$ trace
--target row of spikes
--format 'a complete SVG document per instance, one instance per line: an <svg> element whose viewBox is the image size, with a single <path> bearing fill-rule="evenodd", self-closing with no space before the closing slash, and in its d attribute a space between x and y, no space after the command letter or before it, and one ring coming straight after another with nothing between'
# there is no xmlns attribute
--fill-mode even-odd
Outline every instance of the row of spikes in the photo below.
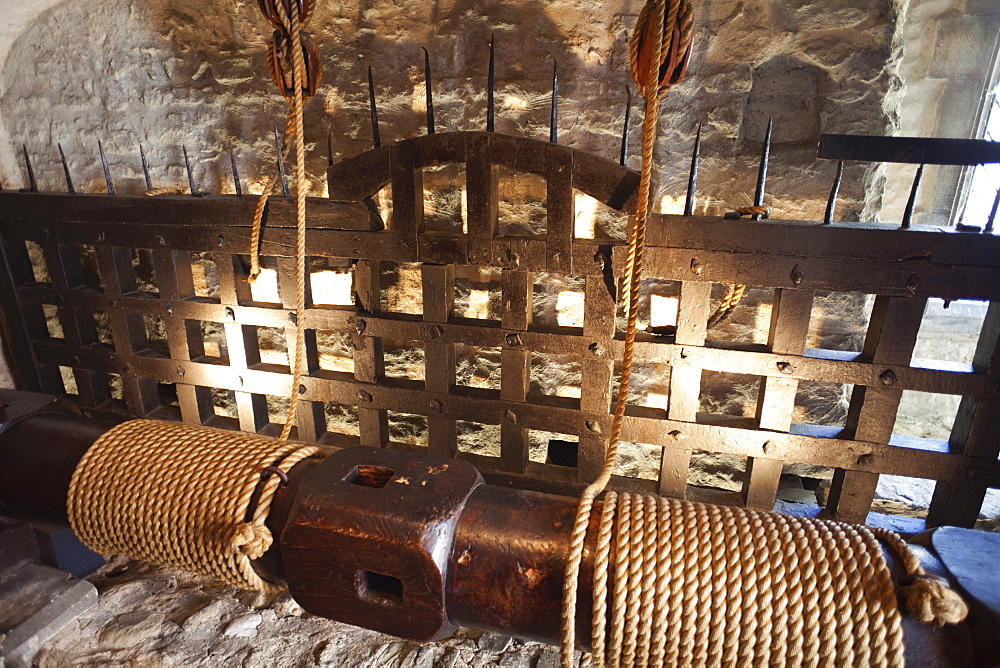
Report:
<svg viewBox="0 0 1000 668"><path fill-rule="evenodd" d="M759 164L753 207L763 207L773 125L773 120L769 119ZM702 130L703 124L699 123L692 153L684 211L684 216L692 216L697 182ZM491 35L487 81L487 98L486 131L493 132L495 128L495 40ZM424 56L427 134L435 134L435 122L430 57L427 49L423 46ZM558 144L558 61L553 62L549 142ZM377 148L382 145L373 73L369 65L368 72L368 86L373 145ZM628 156L632 95L630 89L626 86L626 106L621 138L620 165L625 166ZM824 224L832 223L844 169L844 160L839 160L824 217ZM915 175L901 225L902 230L910 227L917 194L923 173L921 164ZM274 134L278 157L277 164L284 196L289 197L289 186L283 162L281 136L275 123ZM186 147L182 147L190 191L193 196L200 197L210 194L197 189ZM243 196L243 190L231 141L228 148L236 196ZM115 192L102 142L97 141L108 193L114 196ZM22 145L30 192L39 192L26 145ZM57 144L69 193L75 192L67 161L61 145ZM147 190L154 190L143 146L139 144L140 155ZM984 232L992 232L1000 198L999 191ZM328 165L333 165L332 135L328 135ZM753 212L752 219L759 220L763 214Z"/></svg>

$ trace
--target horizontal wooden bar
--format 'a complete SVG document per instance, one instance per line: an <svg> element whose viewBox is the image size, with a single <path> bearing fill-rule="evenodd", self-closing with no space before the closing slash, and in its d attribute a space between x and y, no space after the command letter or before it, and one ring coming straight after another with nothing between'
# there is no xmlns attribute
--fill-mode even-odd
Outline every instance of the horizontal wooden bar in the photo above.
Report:
<svg viewBox="0 0 1000 668"><path fill-rule="evenodd" d="M979 164L1000 162L1000 143L977 139L931 138L822 134L820 140L818 157L830 159L920 164L953 165L973 166Z"/></svg>

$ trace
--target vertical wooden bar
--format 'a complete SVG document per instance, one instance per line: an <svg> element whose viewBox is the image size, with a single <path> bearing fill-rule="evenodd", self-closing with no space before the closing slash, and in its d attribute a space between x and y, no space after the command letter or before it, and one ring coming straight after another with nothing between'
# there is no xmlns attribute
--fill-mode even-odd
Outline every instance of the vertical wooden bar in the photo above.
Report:
<svg viewBox="0 0 1000 668"><path fill-rule="evenodd" d="M160 406L157 384L153 379L135 377L132 373L132 366L130 362L136 353L147 350L149 345L142 316L119 309L110 309L109 314L112 337L115 343L116 356L124 362L121 375L124 401L129 412L136 417L145 417ZM103 280L105 292L111 302L137 290L130 249L102 245L96 248L98 266Z"/></svg>
<svg viewBox="0 0 1000 668"><path fill-rule="evenodd" d="M602 276L588 275L586 279L584 309L584 338L589 341L588 348L590 353L582 360L581 411L605 417L611 412L614 361L611 355L611 345L615 332L616 305L605 284ZM577 481L588 484L597 478L604 462L607 446L607 435L588 435L580 437L578 449Z"/></svg>
<svg viewBox="0 0 1000 668"><path fill-rule="evenodd" d="M530 371L531 353L521 346L517 332L526 331L531 321L532 307L533 277L531 272L504 270L501 277L503 309L501 317L501 325L506 330L511 330L501 354L501 400L520 403L526 401L530 382ZM500 465L503 470L520 473L525 469L529 454L528 429L519 426L516 408L507 411L501 423L501 448Z"/></svg>
<svg viewBox="0 0 1000 668"><path fill-rule="evenodd" d="M235 307L244 302L253 301L247 281L247 268L238 256L224 255L216 255L215 260L219 282L220 301L223 306ZM243 325L234 319L224 324L230 367L236 370L245 370L260 362L259 346L255 327ZM239 391L235 391L235 397L240 430L255 433L267 426L269 422L266 399L263 395Z"/></svg>
<svg viewBox="0 0 1000 668"><path fill-rule="evenodd" d="M325 432L326 424L322 402L300 401L296 411L296 423L298 441L316 442ZM283 256L277 258L277 276L279 296L283 307L294 313L297 301L297 258ZM315 330L305 330L303 343L306 373L311 374L319 369L319 357L317 340ZM294 373L294 363L297 329L292 321L285 329L285 340L290 372ZM305 304L307 309L312 306L312 293L308 268L308 258L306 258L305 291Z"/></svg>
<svg viewBox="0 0 1000 668"><path fill-rule="evenodd" d="M770 352L799 356L804 353L814 295L812 291L778 288L774 292L768 341ZM793 379L769 376L762 378L756 412L757 427L766 430L786 432L790 429L798 381ZM771 510L774 506L783 465L782 461L748 456L742 491L742 498L746 506Z"/></svg>
<svg viewBox="0 0 1000 668"><path fill-rule="evenodd" d="M422 284L423 319L430 323L446 323L453 309L454 299L454 265L441 266L424 264L421 266ZM425 343L425 389L432 393L449 394L456 381L456 347L454 343L434 341L432 334ZM428 417L428 453L434 456L453 457L458 452L456 419L431 413Z"/></svg>
<svg viewBox="0 0 1000 668"><path fill-rule="evenodd" d="M466 175L468 222L468 255L470 263L486 265L493 263L492 250L492 242L497 230L498 208L498 168L492 164L491 137L487 135L470 135L467 141L466 156Z"/></svg>
<svg viewBox="0 0 1000 668"><path fill-rule="evenodd" d="M909 364L926 304L926 298L890 297L879 295L875 301L861 357L876 366L882 364ZM850 403L845 432L855 440L879 443L889 443L903 390L893 388L890 376L885 376L886 384L882 387L855 386ZM839 520L859 523L864 522L870 509L878 479L878 474L861 471L837 469L835 473L827 508L830 515Z"/></svg>
<svg viewBox="0 0 1000 668"><path fill-rule="evenodd" d="M353 336L355 348L354 355L354 368L355 378L362 383L377 384L384 376L384 358L383 343L380 337L367 336L362 332ZM358 260L354 272L354 290L360 307L359 318L363 319L364 315L378 312L380 304L381 276L381 262L371 260ZM358 404L358 413L361 444L376 447L384 447L389 441L387 410L367 407L362 403Z"/></svg>
<svg viewBox="0 0 1000 668"><path fill-rule="evenodd" d="M423 203L424 193L423 188L422 169L417 166L412 145L405 143L398 143L390 146L390 168L393 205L391 227L403 243L410 245L416 259L416 238L418 231L423 231Z"/></svg>
<svg viewBox="0 0 1000 668"><path fill-rule="evenodd" d="M1000 399L993 397L974 398L963 396L949 440L950 450L955 453L960 453L987 468L997 461L1000 450ZM927 518L928 527L947 525L970 527L975 526L988 488L983 480L964 484L939 482L935 487ZM980 334L973 360L973 368L978 373L996 373L1000 366L1000 302L995 301L990 303Z"/></svg>
<svg viewBox="0 0 1000 668"><path fill-rule="evenodd" d="M572 248L574 233L573 153L569 148L551 144L546 146L546 214L547 218L546 233L546 267L548 271L567 274L572 272Z"/></svg>
<svg viewBox="0 0 1000 668"><path fill-rule="evenodd" d="M29 256L24 241L1 239L0 246L2 253L0 260L0 278L4 283L0 293L0 310L4 342L9 350L32 351L31 342L35 338L48 336L42 309L39 305L21 304L17 287L35 282ZM18 387L23 390L59 394L63 393L63 384L59 369L52 365L38 363L33 352L29 355L13 355L9 361Z"/></svg>
<svg viewBox="0 0 1000 668"><path fill-rule="evenodd" d="M708 319L710 315L712 283L685 281L681 285L678 307L676 343L682 345L702 346L705 342ZM676 365L671 368L667 415L670 420L695 422L698 410L702 370L696 366ZM663 447L658 488L660 494L683 499L686 490L688 469L691 453L690 449L679 447Z"/></svg>

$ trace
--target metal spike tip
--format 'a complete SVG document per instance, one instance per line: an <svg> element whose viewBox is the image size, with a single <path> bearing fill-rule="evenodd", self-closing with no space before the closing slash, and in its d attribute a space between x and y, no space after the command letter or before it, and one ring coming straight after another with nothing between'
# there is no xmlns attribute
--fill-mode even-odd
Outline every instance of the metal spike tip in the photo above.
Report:
<svg viewBox="0 0 1000 668"><path fill-rule="evenodd" d="M57 147L59 152L67 186L67 192L71 194L75 194L75 188L71 176L66 157L60 143L57 143Z"/></svg>
<svg viewBox="0 0 1000 668"><path fill-rule="evenodd" d="M754 206L758 207L763 205L767 172L773 125L773 118L769 118L767 129L762 150L754 201ZM761 214L752 214L752 220L761 220Z"/></svg>
<svg viewBox="0 0 1000 668"><path fill-rule="evenodd" d="M22 144L22 150L29 182L29 191L36 194L38 191L37 183L28 152L25 144Z"/></svg>
<svg viewBox="0 0 1000 668"><path fill-rule="evenodd" d="M831 190L826 209L823 224L827 225L833 222L837 198L839 193L839 189L842 181L844 166L844 161L839 159L835 178Z"/></svg>
<svg viewBox="0 0 1000 668"><path fill-rule="evenodd" d="M699 122L696 135L691 161L684 213L685 216L692 216L694 204L696 194L702 130L702 122Z"/></svg>
<svg viewBox="0 0 1000 668"><path fill-rule="evenodd" d="M146 189L148 191L153 189L148 162L142 143L140 141L139 146L140 154Z"/></svg>
<svg viewBox="0 0 1000 668"><path fill-rule="evenodd" d="M984 233L992 233L994 229L994 225L997 214L1000 207L1000 188L998 188L990 214L985 227L984 228Z"/></svg>
<svg viewBox="0 0 1000 668"><path fill-rule="evenodd" d="M491 35L489 50L489 60L487 82L487 115L486 130L489 132L494 132L495 124L495 104L494 97L495 75L495 43L494 34Z"/></svg>
<svg viewBox="0 0 1000 668"><path fill-rule="evenodd" d="M626 85L625 87L626 95L626 107L621 140L620 163L621 166L626 166L628 155L629 136L631 127L631 117L632 95L630 88Z"/></svg>
<svg viewBox="0 0 1000 668"><path fill-rule="evenodd" d="M98 140L99 151L106 183L108 194L113 196L116 194L112 180L106 156L102 142Z"/></svg>
<svg viewBox="0 0 1000 668"><path fill-rule="evenodd" d="M910 228L917 194L918 192L924 168L924 164L920 164L915 174L908 200L904 211L903 218L900 229L906 229Z"/></svg>
<svg viewBox="0 0 1000 668"><path fill-rule="evenodd" d="M557 129L558 123L558 63L554 59L553 64L552 87L552 96L550 122L550 135L549 139L551 143L558 143L558 133Z"/></svg>
<svg viewBox="0 0 1000 668"><path fill-rule="evenodd" d="M182 146L183 155L185 163L185 167L188 178L190 192L192 196L198 196L198 191L195 185L193 173L186 148L186 146Z"/></svg>
<svg viewBox="0 0 1000 668"><path fill-rule="evenodd" d="M282 185L283 196L286 198L290 197L290 192L283 159L283 153L282 142L279 131L277 122L275 120L274 127L274 136L277 152L277 164Z"/></svg>
<svg viewBox="0 0 1000 668"><path fill-rule="evenodd" d="M328 156L328 167L332 167L334 163L334 157L332 141L332 128L328 132L327 142Z"/></svg>
<svg viewBox="0 0 1000 668"><path fill-rule="evenodd" d="M368 66L368 81L370 108L370 115L372 128L373 144L375 148L381 147L381 141L380 137L378 113L375 95L372 67Z"/></svg>
<svg viewBox="0 0 1000 668"><path fill-rule="evenodd" d="M228 147L229 154L234 185L236 195L242 197L243 195L242 187L232 143L230 140Z"/></svg>
<svg viewBox="0 0 1000 668"><path fill-rule="evenodd" d="M433 102L432 85L431 69L429 57L429 53L426 47L422 47L424 54L425 85L426 105L426 112L427 130L428 134L435 134L435 123Z"/></svg>

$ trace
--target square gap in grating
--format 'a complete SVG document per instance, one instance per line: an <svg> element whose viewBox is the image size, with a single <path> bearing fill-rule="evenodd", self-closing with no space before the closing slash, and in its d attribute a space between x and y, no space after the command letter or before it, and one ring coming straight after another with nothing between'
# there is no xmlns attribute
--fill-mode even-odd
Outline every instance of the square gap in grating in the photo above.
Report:
<svg viewBox="0 0 1000 668"><path fill-rule="evenodd" d="M642 280L640 291L640 302L638 316L637 329L644 330L657 335L674 335L676 330L681 282L659 278L647 278Z"/></svg>
<svg viewBox="0 0 1000 668"><path fill-rule="evenodd" d="M893 516L894 531L919 532L924 528L920 526L921 521L925 521L935 486L935 480L883 474L879 476L879 480L875 492L875 497L871 507L872 512Z"/></svg>
<svg viewBox="0 0 1000 668"><path fill-rule="evenodd" d="M330 434L353 437L358 438L360 434L358 411L357 407L353 405L346 405L333 402L323 402L326 430Z"/></svg>
<svg viewBox="0 0 1000 668"><path fill-rule="evenodd" d="M289 357L285 333L285 329L270 327L259 326L255 328L257 337L261 363L289 367Z"/></svg>
<svg viewBox="0 0 1000 668"><path fill-rule="evenodd" d="M529 461L567 467L576 467L578 462L579 440L578 436L538 430L528 430L529 446Z"/></svg>
<svg viewBox="0 0 1000 668"><path fill-rule="evenodd" d="M385 261L381 263L381 288L380 309L387 312L420 315L423 307L422 296L422 280L420 263L398 263Z"/></svg>
<svg viewBox="0 0 1000 668"><path fill-rule="evenodd" d="M792 423L830 427L835 427L839 430L845 427L853 385L849 384L804 380L799 382L796 391L792 416ZM836 432L831 432L831 436Z"/></svg>
<svg viewBox="0 0 1000 668"><path fill-rule="evenodd" d="M308 261L309 279L313 305L354 306L353 292L353 273L350 261L326 257L309 257Z"/></svg>
<svg viewBox="0 0 1000 668"><path fill-rule="evenodd" d="M498 232L500 236L539 237L546 235L547 225L547 182L541 175L513 170L502 165L498 169Z"/></svg>
<svg viewBox="0 0 1000 668"><path fill-rule="evenodd" d="M574 207L575 211L574 234L575 238L623 241L627 240L630 221L629 214L614 209L602 202L574 188Z"/></svg>
<svg viewBox="0 0 1000 668"><path fill-rule="evenodd" d="M427 416L387 411L389 435L392 442L409 446L425 448L428 446L428 431Z"/></svg>
<svg viewBox="0 0 1000 668"><path fill-rule="evenodd" d="M65 394L78 395L79 391L75 376L74 369L70 367L58 366Z"/></svg>
<svg viewBox="0 0 1000 668"><path fill-rule="evenodd" d="M687 485L739 493L742 489L746 466L746 457L723 453L700 450L692 450L688 471Z"/></svg>
<svg viewBox="0 0 1000 668"><path fill-rule="evenodd" d="M152 249L135 248L131 250L131 261L136 283L136 288L139 293L143 293L151 295L158 295L159 292L153 257Z"/></svg>
<svg viewBox="0 0 1000 668"><path fill-rule="evenodd" d="M279 293L277 267L277 261L275 257L268 256L260 258L261 272L254 280L249 282L251 299L253 303L262 305L281 304L281 298ZM237 275L236 280L242 280Z"/></svg>
<svg viewBox="0 0 1000 668"><path fill-rule="evenodd" d="M578 276L539 272L534 274L534 284L532 294L532 312L531 329L550 330L561 328L582 329L584 322L585 286L585 276Z"/></svg>
<svg viewBox="0 0 1000 668"><path fill-rule="evenodd" d="M25 240L24 243L30 264L35 283L51 283L51 278L46 260L41 245L33 241Z"/></svg>
<svg viewBox="0 0 1000 668"><path fill-rule="evenodd" d="M875 297L869 294L825 291L817 291L815 295L810 320L806 344L808 348L855 353L862 351ZM857 355L833 355L838 358L853 359Z"/></svg>
<svg viewBox="0 0 1000 668"><path fill-rule="evenodd" d="M224 324L210 321L192 321L198 324L200 331L203 355L195 356L196 350L191 350L193 361L228 363L228 344Z"/></svg>
<svg viewBox="0 0 1000 668"><path fill-rule="evenodd" d="M423 381L425 377L425 352L423 342L406 340L383 339L383 350L385 373L385 377L416 381Z"/></svg>
<svg viewBox="0 0 1000 668"><path fill-rule="evenodd" d="M670 382L672 368L668 363L636 359L633 363L628 395L626 403L632 406L640 406L667 410L669 404ZM617 362L612 380L612 386L611 401L615 400L620 381L621 363Z"/></svg>
<svg viewBox="0 0 1000 668"><path fill-rule="evenodd" d="M315 330L319 365L320 369L353 374L355 369L353 355L354 350L350 334L344 331L337 331Z"/></svg>
<svg viewBox="0 0 1000 668"><path fill-rule="evenodd" d="M157 381L157 389L158 397L161 407L167 408L169 414L176 414L176 417L180 418L180 405L176 385L175 383L168 383Z"/></svg>
<svg viewBox="0 0 1000 668"><path fill-rule="evenodd" d="M725 300L733 297L737 287L723 284L714 284L712 290L712 306L707 333L707 338L714 341L755 344L767 344L769 337L774 289L748 286L744 289L742 298L734 305L725 309L723 305Z"/></svg>
<svg viewBox="0 0 1000 668"><path fill-rule="evenodd" d="M98 265L95 246L94 245L78 243L77 248L79 260L81 264L80 272L80 277L83 287L99 292L103 291L103 285Z"/></svg>
<svg viewBox="0 0 1000 668"><path fill-rule="evenodd" d="M704 423L738 425L746 422L746 426L752 428L755 416L761 381L759 376L710 371L702 371L699 399L698 421Z"/></svg>
<svg viewBox="0 0 1000 668"><path fill-rule="evenodd" d="M147 314L143 314L142 319L148 344L148 349L136 352L141 355L170 357L170 352L166 329L165 321L159 316Z"/></svg>
<svg viewBox="0 0 1000 668"><path fill-rule="evenodd" d="M439 165L423 167L423 212L424 232L454 235L467 233L468 212L465 164L450 163Z"/></svg>
<svg viewBox="0 0 1000 668"><path fill-rule="evenodd" d="M501 376L501 347L480 347L463 344L456 344L456 385L479 389L500 390Z"/></svg>
<svg viewBox="0 0 1000 668"><path fill-rule="evenodd" d="M619 455L614 475L645 480L658 480L662 455L662 447L641 443L622 441L619 446Z"/></svg>
<svg viewBox="0 0 1000 668"><path fill-rule="evenodd" d="M499 458L500 454L500 425L485 424L474 422L459 420L455 422L457 427L457 443L459 452L463 452L484 457Z"/></svg>
<svg viewBox="0 0 1000 668"><path fill-rule="evenodd" d="M192 282L195 298L210 300L217 302L220 300L218 270L212 254L205 252L191 252L190 257L190 264L192 276Z"/></svg>
<svg viewBox="0 0 1000 668"><path fill-rule="evenodd" d="M581 397L582 376L581 365L578 354L546 354L532 352L531 357L530 384L529 392L543 395L565 397L577 399Z"/></svg>
<svg viewBox="0 0 1000 668"><path fill-rule="evenodd" d="M109 315L106 311L98 310L93 310L94 323L98 342L109 346L114 347L114 342L112 334Z"/></svg>
<svg viewBox="0 0 1000 668"><path fill-rule="evenodd" d="M392 225L393 205L392 186L390 182L377 192L372 198L379 212L384 228L391 229Z"/></svg>
<svg viewBox="0 0 1000 668"><path fill-rule="evenodd" d="M235 391L216 388L211 388L213 413L218 417L238 419L238 407L237 405Z"/></svg>
<svg viewBox="0 0 1000 668"><path fill-rule="evenodd" d="M502 316L502 297L501 272L499 268L479 266L457 266L455 270L453 313L456 318L500 321Z"/></svg>
<svg viewBox="0 0 1000 668"><path fill-rule="evenodd" d="M915 439L931 439L937 441L949 441L962 398L957 395L938 394L908 390L904 390L897 410L895 424L893 428L894 437L899 436ZM940 449L930 442L922 446L916 442L906 447L917 447L921 449Z"/></svg>
<svg viewBox="0 0 1000 668"><path fill-rule="evenodd" d="M261 431L262 434L277 436L281 431L287 417L289 405L289 399L287 396L269 395L265 395L268 417L268 423Z"/></svg>
<svg viewBox="0 0 1000 668"><path fill-rule="evenodd" d="M57 306L43 303L42 307L44 319L50 338L59 339L64 339L65 335L59 315Z"/></svg>
<svg viewBox="0 0 1000 668"><path fill-rule="evenodd" d="M777 500L787 503L804 504L811 506L820 506L825 504L834 470L829 468L797 464L785 464L782 469L777 490Z"/></svg>
<svg viewBox="0 0 1000 668"><path fill-rule="evenodd" d="M124 388L123 381L120 375L116 373L108 373L107 378L110 396L113 401L124 401Z"/></svg>
<svg viewBox="0 0 1000 668"><path fill-rule="evenodd" d="M973 361L978 341L989 305L986 301L959 300L947 302L937 298L932 298L927 301L913 353L912 365L928 368L969 371Z"/></svg>

